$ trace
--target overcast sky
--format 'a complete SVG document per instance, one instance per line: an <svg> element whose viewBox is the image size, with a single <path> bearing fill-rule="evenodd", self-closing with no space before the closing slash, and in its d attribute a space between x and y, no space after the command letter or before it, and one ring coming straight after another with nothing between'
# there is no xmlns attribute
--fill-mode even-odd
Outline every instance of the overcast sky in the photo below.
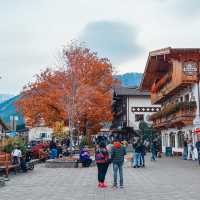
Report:
<svg viewBox="0 0 200 200"><path fill-rule="evenodd" d="M0 93L7 93L16 94L21 91L22 87L31 80L33 80L33 76L38 73L43 69L54 66L58 52L61 48L72 40L80 40L93 50L98 52L99 56L108 57L111 61L119 73L132 72L143 72L149 51L170 46L175 47L200 47L200 0L101 0L0 0L0 75L2 78L0 81Z"/></svg>

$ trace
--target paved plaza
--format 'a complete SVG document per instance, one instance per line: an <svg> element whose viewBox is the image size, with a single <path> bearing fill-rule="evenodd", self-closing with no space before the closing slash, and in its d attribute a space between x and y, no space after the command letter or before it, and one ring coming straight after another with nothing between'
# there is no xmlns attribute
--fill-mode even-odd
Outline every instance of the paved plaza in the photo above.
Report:
<svg viewBox="0 0 200 200"><path fill-rule="evenodd" d="M130 164L126 164L124 171L125 187L124 189L111 189L112 181L112 171L111 166L107 177L107 181L109 185L109 189L97 189L96 184L97 184L96 175L96 168L60 169L48 169L42 164L36 166L35 170L26 174L22 174L12 175L10 181L7 182L5 187L0 188L0 199L3 200L79 200L157 200L200 200L200 168L196 162L192 161L185 161L174 158L164 158L160 159L156 162L150 162L148 156L147 161L147 167L144 169L138 169L130 168Z"/></svg>

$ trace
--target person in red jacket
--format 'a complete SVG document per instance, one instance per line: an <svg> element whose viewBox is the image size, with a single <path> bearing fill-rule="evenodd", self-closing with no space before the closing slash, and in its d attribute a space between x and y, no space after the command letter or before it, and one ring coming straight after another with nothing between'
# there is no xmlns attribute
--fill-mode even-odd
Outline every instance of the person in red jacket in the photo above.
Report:
<svg viewBox="0 0 200 200"><path fill-rule="evenodd" d="M119 141L115 141L117 142L114 142L114 144L112 148L111 155L111 159L113 163L113 172L114 182L113 187L116 188L117 188L117 176L119 170L120 182L120 188L123 188L123 169L124 157L126 154L126 149L124 145L122 145Z"/></svg>
<svg viewBox="0 0 200 200"><path fill-rule="evenodd" d="M100 188L106 188L107 186L105 182L105 179L107 171L109 164L109 154L106 148L106 144L102 142L101 142L97 148L96 150L95 157L96 162L98 170L98 183L99 181L98 186Z"/></svg>

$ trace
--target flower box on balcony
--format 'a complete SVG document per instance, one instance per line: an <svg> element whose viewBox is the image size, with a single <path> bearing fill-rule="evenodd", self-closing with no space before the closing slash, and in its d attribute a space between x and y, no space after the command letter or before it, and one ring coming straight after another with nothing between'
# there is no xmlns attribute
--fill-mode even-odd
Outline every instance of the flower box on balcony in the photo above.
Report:
<svg viewBox="0 0 200 200"><path fill-rule="evenodd" d="M165 84L171 80L172 75L169 73L167 74L161 78L159 79L161 80L156 80L152 86L151 91L153 93L157 93Z"/></svg>
<svg viewBox="0 0 200 200"><path fill-rule="evenodd" d="M195 110L197 105L196 106L196 101L191 101L189 102L180 102L175 104L171 104L167 106L160 111L150 116L150 120L154 121L155 120L160 118L164 118L176 113L180 111L193 111Z"/></svg>

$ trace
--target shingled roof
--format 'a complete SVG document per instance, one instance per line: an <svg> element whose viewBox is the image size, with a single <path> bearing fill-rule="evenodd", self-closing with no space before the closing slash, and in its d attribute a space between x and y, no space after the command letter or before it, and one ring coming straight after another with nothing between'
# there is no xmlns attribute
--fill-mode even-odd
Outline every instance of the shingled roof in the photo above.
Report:
<svg viewBox="0 0 200 200"><path fill-rule="evenodd" d="M135 87L117 87L115 88L114 89L114 94L117 96L150 96L150 93L149 92L141 91L140 92L139 88Z"/></svg>

